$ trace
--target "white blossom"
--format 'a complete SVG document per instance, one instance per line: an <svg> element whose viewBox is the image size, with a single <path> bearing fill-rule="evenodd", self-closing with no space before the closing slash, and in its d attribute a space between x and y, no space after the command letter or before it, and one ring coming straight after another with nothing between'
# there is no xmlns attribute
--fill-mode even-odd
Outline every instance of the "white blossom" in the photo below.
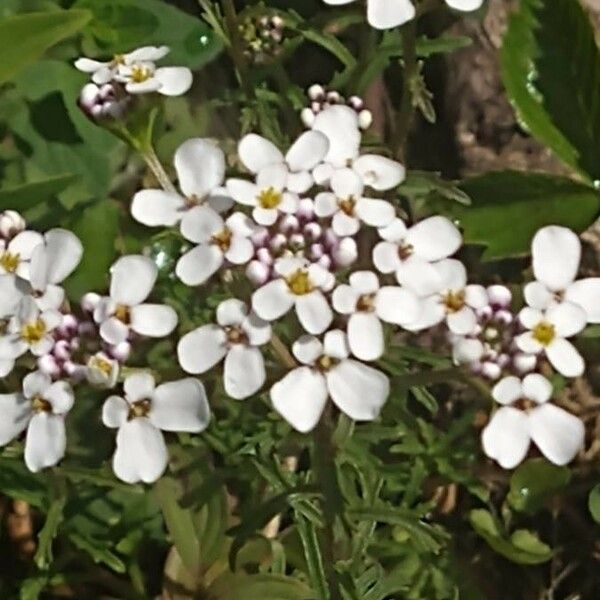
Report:
<svg viewBox="0 0 600 600"><path fill-rule="evenodd" d="M301 324L307 332L315 335L324 332L332 322L333 314L328 301L323 292L328 292L334 287L335 277L327 270L316 264L309 264L304 259L290 258L284 258L276 261L274 268L279 277L271 281L255 291L252 297L252 308L257 315L267 321L273 321L283 316L294 307L298 318Z"/></svg>
<svg viewBox="0 0 600 600"><path fill-rule="evenodd" d="M37 232L26 230L19 233L8 242L4 239L0 239L0 274L13 274L22 278L29 281L30 271L30 264L31 258L35 249L43 240L42 235Z"/></svg>
<svg viewBox="0 0 600 600"><path fill-rule="evenodd" d="M100 333L103 339L110 344L118 344L127 340L131 331L143 336L154 337L163 337L169 335L177 325L177 315L171 307L161 304L152 304L144 302L152 291L158 272L156 265L149 258L139 255L128 255L118 259L111 268L110 296L100 299L94 311L94 319L100 326Z"/></svg>
<svg viewBox="0 0 600 600"><path fill-rule="evenodd" d="M397 286L380 286L377 275L370 271L358 271L349 276L349 285L340 285L333 291L332 302L335 311L349 316L347 331L350 350L357 358L367 361L378 360L384 353L384 333L381 321L402 326L415 322L420 315L421 303L418 297L412 292Z"/></svg>
<svg viewBox="0 0 600 600"><path fill-rule="evenodd" d="M73 406L74 398L71 386L65 381L52 382L49 376L37 371L24 376L22 392L0 395L0 407L3 416L0 422L0 446L4 446L27 429L24 456L26 465L30 471L37 472L44 468L56 465L64 456L66 445L64 418Z"/></svg>
<svg viewBox="0 0 600 600"><path fill-rule="evenodd" d="M583 424L579 419L549 402L552 395L552 384L540 374L533 373L528 375L522 380L513 376L506 377L496 384L492 392L494 399L501 407L493 415L489 423L482 433L483 448L487 456L497 461L503 468L510 469L516 467L525 457L532 441L549 461L558 465L564 465L571 461L583 446L585 433Z"/></svg>
<svg viewBox="0 0 600 600"><path fill-rule="evenodd" d="M256 393L264 384L266 377L264 360L259 347L269 342L271 335L271 325L249 310L245 303L237 299L229 299L220 303L217 309L217 324L204 325L185 335L180 341L178 347L178 356L181 367L190 374L198 374L206 372L224 359L224 387L227 394L234 399L244 399Z"/></svg>
<svg viewBox="0 0 600 600"><path fill-rule="evenodd" d="M159 189L147 189L137 192L134 196L131 207L132 216L142 224L149 226L172 227L181 221L182 229L187 227L187 219L194 219L194 215L198 208L207 205L221 214L234 204L223 186L226 166L224 153L214 140L203 138L192 138L181 144L175 152L174 163L181 193L170 192Z"/></svg>
<svg viewBox="0 0 600 600"><path fill-rule="evenodd" d="M167 467L168 455L162 431L198 433L206 429L211 418L204 385L194 377L166 383L156 386L154 378L149 373L136 373L126 378L124 385L124 397L112 396L105 401L102 412L103 423L108 427L118 429L116 440L116 449L113 459L113 470L118 478L128 483L151 483L159 479Z"/></svg>
<svg viewBox="0 0 600 600"><path fill-rule="evenodd" d="M105 353L101 351L96 353L88 359L85 369L85 375L88 382L93 386L100 388L108 389L112 388L116 385L120 369L119 362L113 358L110 357Z"/></svg>
<svg viewBox="0 0 600 600"><path fill-rule="evenodd" d="M532 258L535 281L526 285L524 291L525 299L531 307L542 310L565 300L578 305L586 311L588 323L600 323L600 277L588 278L576 280L581 258L581 244L578 236L567 228L556 226L547 226L537 231L532 242Z"/></svg>
<svg viewBox="0 0 600 600"><path fill-rule="evenodd" d="M566 301L559 304L554 304L544 311L528 307L523 308L519 314L519 320L528 331L521 334L515 339L519 349L528 354L544 354L555 369L565 377L580 377L586 368L582 357L572 343L567 339L582 331L586 324L586 312L579 306Z"/></svg>
<svg viewBox="0 0 600 600"><path fill-rule="evenodd" d="M295 341L292 350L294 355L302 365L292 370L271 388L270 396L274 407L296 430L304 433L312 430L320 419L329 397L343 413L358 421L371 421L377 417L389 394L390 385L389 380L385 374L369 366L350 358L346 335L341 330L332 330L325 334L323 343L315 337L306 335Z"/></svg>

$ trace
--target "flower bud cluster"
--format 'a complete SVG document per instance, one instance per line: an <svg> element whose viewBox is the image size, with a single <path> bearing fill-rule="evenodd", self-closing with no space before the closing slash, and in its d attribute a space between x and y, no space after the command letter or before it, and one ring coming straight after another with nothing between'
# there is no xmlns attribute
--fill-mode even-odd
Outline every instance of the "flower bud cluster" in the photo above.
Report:
<svg viewBox="0 0 600 600"><path fill-rule="evenodd" d="M309 105L301 111L301 117L302 121L307 128L311 128L317 115L331 106L342 105L346 105L356 112L358 117L358 125L361 130L367 130L371 125L373 121L373 115L365 106L363 99L355 95L345 99L338 91L330 90L319 84L314 84L308 89L307 94L309 101Z"/></svg>

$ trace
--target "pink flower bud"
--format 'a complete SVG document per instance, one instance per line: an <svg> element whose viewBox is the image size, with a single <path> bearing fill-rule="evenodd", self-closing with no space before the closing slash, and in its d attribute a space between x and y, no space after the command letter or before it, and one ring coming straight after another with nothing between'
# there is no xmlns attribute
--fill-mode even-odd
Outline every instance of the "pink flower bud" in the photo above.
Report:
<svg viewBox="0 0 600 600"><path fill-rule="evenodd" d="M322 244L314 244L310 246L309 256L311 260L316 261L322 258L325 254L325 249Z"/></svg>
<svg viewBox="0 0 600 600"><path fill-rule="evenodd" d="M490 303L494 306L500 308L505 308L509 307L512 301L512 294L509 288L505 286L501 285L492 285L487 288L488 295Z"/></svg>
<svg viewBox="0 0 600 600"><path fill-rule="evenodd" d="M270 268L273 264L274 260L272 255L269 249L265 248L259 248L256 253L257 260Z"/></svg>
<svg viewBox="0 0 600 600"><path fill-rule="evenodd" d="M131 353L131 343L126 341L120 343L116 345L112 345L108 347L108 354L113 358L123 364L129 357Z"/></svg>
<svg viewBox="0 0 600 600"><path fill-rule="evenodd" d="M286 236L280 233L273 235L270 241L269 246L272 251L276 253L280 251L286 246L288 241Z"/></svg>
<svg viewBox="0 0 600 600"><path fill-rule="evenodd" d="M80 303L82 310L91 313L94 311L101 298L99 294L93 292L85 293L81 299Z"/></svg>
<svg viewBox="0 0 600 600"><path fill-rule="evenodd" d="M302 198L299 203L298 208L295 214L297 218L303 220L308 221L314 219L314 203L312 199L308 198Z"/></svg>
<svg viewBox="0 0 600 600"><path fill-rule="evenodd" d="M358 96L355 95L350 97L347 101L347 105L351 107L353 109L358 112L362 110L364 107L364 101Z"/></svg>
<svg viewBox="0 0 600 600"><path fill-rule="evenodd" d="M331 268L332 264L332 260L330 256L328 255L323 255L317 262L320 266L328 270Z"/></svg>
<svg viewBox="0 0 600 600"><path fill-rule="evenodd" d="M56 342L52 351L53 355L58 359L62 361L65 361L71 358L70 343L66 340L60 340Z"/></svg>
<svg viewBox="0 0 600 600"><path fill-rule="evenodd" d="M513 364L518 373L523 374L527 373L535 369L537 362L537 356L528 354L521 353L517 353L513 358Z"/></svg>
<svg viewBox="0 0 600 600"><path fill-rule="evenodd" d="M484 362L481 367L481 375L491 380L497 380L501 375L502 371L501 367L497 364L492 362Z"/></svg>
<svg viewBox="0 0 600 600"><path fill-rule="evenodd" d="M503 323L507 325L511 324L514 320L514 315L510 312L506 310L500 310L496 313L495 317L498 322Z"/></svg>
<svg viewBox="0 0 600 600"><path fill-rule="evenodd" d="M295 250L302 249L305 247L306 243L304 236L300 233L293 233L289 238L288 244Z"/></svg>
<svg viewBox="0 0 600 600"><path fill-rule="evenodd" d="M280 221L278 227L279 232L288 235L298 231L300 226L298 218L296 216L288 214L283 217Z"/></svg>
<svg viewBox="0 0 600 600"><path fill-rule="evenodd" d="M270 239L270 233L266 227L260 227L250 238L254 246L258 248L267 245Z"/></svg>
<svg viewBox="0 0 600 600"><path fill-rule="evenodd" d="M40 371L45 374L52 378L56 378L60 376L61 372L61 368L58 362L54 356L48 354L42 356L38 358L37 364Z"/></svg>
<svg viewBox="0 0 600 600"><path fill-rule="evenodd" d="M58 335L68 338L76 334L78 330L79 320L72 314L64 314L62 317L62 321L57 330Z"/></svg>
<svg viewBox="0 0 600 600"><path fill-rule="evenodd" d="M263 263L257 260L253 260L247 265L245 273L247 278L256 286L261 286L265 284L269 279L271 272L270 267Z"/></svg>
<svg viewBox="0 0 600 600"><path fill-rule="evenodd" d="M310 240L315 241L319 239L322 235L323 231L321 225L315 222L310 222L305 225L303 232L306 238Z"/></svg>

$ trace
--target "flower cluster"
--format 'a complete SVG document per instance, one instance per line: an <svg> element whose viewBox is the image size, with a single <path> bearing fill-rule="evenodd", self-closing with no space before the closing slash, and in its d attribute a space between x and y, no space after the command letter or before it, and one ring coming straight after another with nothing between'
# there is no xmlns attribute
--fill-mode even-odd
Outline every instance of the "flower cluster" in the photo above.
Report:
<svg viewBox="0 0 600 600"><path fill-rule="evenodd" d="M285 28L284 20L279 15L262 15L257 17L247 17L239 27L240 36L244 43L244 54L249 61L255 64L263 64L273 59L279 55L283 47Z"/></svg>

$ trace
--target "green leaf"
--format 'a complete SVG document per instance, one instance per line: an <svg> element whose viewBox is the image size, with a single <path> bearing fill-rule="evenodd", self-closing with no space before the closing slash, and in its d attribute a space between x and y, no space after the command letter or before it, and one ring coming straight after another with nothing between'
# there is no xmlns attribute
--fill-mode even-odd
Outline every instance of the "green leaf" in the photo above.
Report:
<svg viewBox="0 0 600 600"><path fill-rule="evenodd" d="M469 516L471 524L476 532L498 553L515 563L527 565L541 564L550 560L553 554L552 549L541 541L536 534L527 530L517 530L508 539L500 530L499 525L489 511L482 509L470 511Z"/></svg>
<svg viewBox="0 0 600 600"><path fill-rule="evenodd" d="M322 47L336 57L346 68L351 69L356 65L356 60L351 52L333 35L316 30L304 25L299 24L296 28L306 39Z"/></svg>
<svg viewBox="0 0 600 600"><path fill-rule="evenodd" d="M30 13L9 17L0 21L0 54L2 58L0 62L0 84L12 78L17 72L38 59L51 47L74 34L86 25L91 18L91 12L84 10L69 10L63 11Z"/></svg>
<svg viewBox="0 0 600 600"><path fill-rule="evenodd" d="M45 201L49 200L72 184L78 178L74 175L67 174L63 175L59 175L7 189L0 189L0 210L12 209L23 212Z"/></svg>
<svg viewBox="0 0 600 600"><path fill-rule="evenodd" d="M435 194L435 197L441 199L459 203L467 206L471 204L471 200L467 194L457 186L457 182L444 180L439 173L420 171L409 171L405 179L398 189L401 194L413 199L426 198L430 195Z"/></svg>
<svg viewBox="0 0 600 600"><path fill-rule="evenodd" d="M594 180L600 178L600 151L597 144L600 134L600 55L595 42L594 31L580 3L574 0L521 0L519 11L511 16L501 52L501 65L504 84L520 120L527 129L566 163Z"/></svg>
<svg viewBox="0 0 600 600"><path fill-rule="evenodd" d="M323 560L316 529L314 525L306 519L298 512L296 512L295 519L297 528L301 541L307 565L309 576L313 586L317 593L318 600L328 600L328 591L327 580L323 564Z"/></svg>
<svg viewBox="0 0 600 600"><path fill-rule="evenodd" d="M456 218L464 232L465 243L486 245L484 260L490 260L528 255L534 233L541 227L552 224L565 226L579 232L584 230L597 218L600 207L600 194L593 188L564 177L514 171L490 172L464 181L460 187L472 200L472 207L461 207L454 204L445 207L450 214Z"/></svg>
<svg viewBox="0 0 600 600"><path fill-rule="evenodd" d="M48 491L42 476L33 474L28 470L20 457L16 459L0 457L0 490L3 494L12 498L25 501L35 507L43 509L49 505Z"/></svg>
<svg viewBox="0 0 600 600"><path fill-rule="evenodd" d="M53 501L46 517L46 520L38 536L38 547L34 557L34 560L39 569L45 570L49 568L53 560L52 543L57 534L59 526L63 519L63 512L67 498L66 493L63 489Z"/></svg>
<svg viewBox="0 0 600 600"><path fill-rule="evenodd" d="M592 490L589 495L588 502L588 507L591 514L593 518L596 523L600 524L600 484L597 484Z"/></svg>
<svg viewBox="0 0 600 600"><path fill-rule="evenodd" d="M534 512L540 508L548 498L568 484L571 478L571 471L566 467L557 466L541 458L529 459L520 465L511 476L510 490L506 499L514 509L527 512Z"/></svg>
<svg viewBox="0 0 600 600"><path fill-rule="evenodd" d="M209 589L209 595L220 600L273 600L312 600L316 597L307 585L295 578L279 575L258 574L252 575L226 573L215 581Z"/></svg>

